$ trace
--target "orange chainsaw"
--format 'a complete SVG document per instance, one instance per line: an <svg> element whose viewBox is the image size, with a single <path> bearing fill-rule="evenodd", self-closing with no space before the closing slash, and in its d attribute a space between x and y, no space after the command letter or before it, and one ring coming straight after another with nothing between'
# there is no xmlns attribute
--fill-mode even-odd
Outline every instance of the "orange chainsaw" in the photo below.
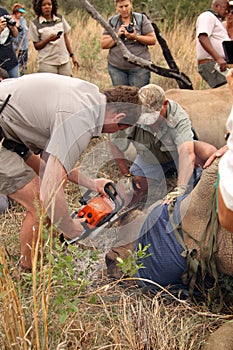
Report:
<svg viewBox="0 0 233 350"><path fill-rule="evenodd" d="M72 213L71 217L74 219L85 218L85 222L81 224L84 228L82 235L70 240L65 240L67 244L70 244L80 240L88 237L95 229L96 232L99 228L102 230L104 226L108 224L111 219L117 214L124 204L124 199L111 181L105 185L104 189L108 197L99 194L93 197L89 195L93 192L90 190L86 191L79 202L83 205L80 210ZM63 237L60 237L61 241L64 241L64 237L62 234Z"/></svg>

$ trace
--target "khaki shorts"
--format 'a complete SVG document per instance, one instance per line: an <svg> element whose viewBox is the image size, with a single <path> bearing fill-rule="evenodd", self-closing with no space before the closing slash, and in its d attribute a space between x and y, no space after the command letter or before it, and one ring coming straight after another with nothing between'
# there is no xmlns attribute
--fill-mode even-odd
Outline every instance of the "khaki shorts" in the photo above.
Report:
<svg viewBox="0 0 233 350"><path fill-rule="evenodd" d="M1 147L0 152L0 193L7 195L13 193L22 188L31 181L36 175L32 168L28 166L22 158L15 152L10 151L3 147Z"/></svg>
<svg viewBox="0 0 233 350"><path fill-rule="evenodd" d="M65 63L60 65L52 65L41 62L40 61L38 72L41 73L51 73L64 75L68 76L72 76L72 71L70 62Z"/></svg>

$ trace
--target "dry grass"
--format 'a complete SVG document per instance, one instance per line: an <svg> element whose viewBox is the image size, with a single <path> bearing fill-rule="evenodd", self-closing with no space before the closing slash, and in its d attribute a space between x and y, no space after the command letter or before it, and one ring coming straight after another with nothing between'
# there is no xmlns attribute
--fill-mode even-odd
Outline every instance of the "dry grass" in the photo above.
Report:
<svg viewBox="0 0 233 350"><path fill-rule="evenodd" d="M76 350L106 349L111 350L199 350L208 335L227 319L232 317L232 309L225 309L222 314L216 315L210 312L201 301L198 306L177 299L168 294L161 293L154 295L143 293L133 281L110 281L105 274L104 251L97 252L92 248L77 246L71 251L61 250L60 245L53 232L47 232L47 243L38 263L39 247L35 247L33 275L22 273L17 265L20 257L19 248L19 229L24 216L24 210L18 205L12 202L11 209L0 216L1 243L0 248L0 346L2 350L14 349L59 350L63 349ZM110 85L106 60L107 51L102 51L99 45L102 29L92 18L85 22L85 29L79 19L71 34L70 39L81 66L78 72L74 70L72 75L91 81L103 89ZM189 76L195 88L204 87L196 71L195 46L193 27L186 23L178 23L173 31L167 31L165 24L160 28L166 39L180 69ZM67 187L66 194L71 207L76 209L79 196L76 185ZM151 81L161 85L166 89L178 86L176 82L152 74ZM155 64L166 66L159 45L151 49L152 58ZM115 166L110 162L101 175L115 179L119 176ZM30 44L29 57L29 73L36 72L36 56L34 50ZM94 151L91 156L92 162L87 161L92 168L96 164L96 157ZM71 266L70 256L75 264Z"/></svg>

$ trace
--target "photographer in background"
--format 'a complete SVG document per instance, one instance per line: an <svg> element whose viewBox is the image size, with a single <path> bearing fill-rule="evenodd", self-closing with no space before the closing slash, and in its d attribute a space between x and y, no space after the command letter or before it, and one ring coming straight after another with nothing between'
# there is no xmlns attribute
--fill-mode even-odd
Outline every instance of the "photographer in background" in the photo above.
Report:
<svg viewBox="0 0 233 350"><path fill-rule="evenodd" d="M6 70L10 78L18 78L18 62L15 51L13 47L13 38L16 38L18 35L18 31L16 25L16 23L11 17L5 8L0 7L0 67Z"/></svg>
<svg viewBox="0 0 233 350"><path fill-rule="evenodd" d="M156 38L152 24L145 15L138 13L132 11L132 0L115 0L116 9L119 14L110 18L109 23L112 26L127 48L131 53L139 57L151 61L148 45L156 45ZM114 39L110 36L106 30L103 33L101 44L102 49L109 49L108 60L108 69L112 82L113 86L124 85L135 86L139 88L150 83L150 72L148 69L140 67L127 61L123 56L119 48L115 43Z"/></svg>
<svg viewBox="0 0 233 350"><path fill-rule="evenodd" d="M63 16L57 13L58 9L58 5L57 0L34 0L32 5L37 16L30 24L29 29L29 37L33 42L35 48L38 52L38 72L46 72L70 76L72 75L72 70L70 62L70 58L72 60L74 67L79 68L79 64L75 57L68 37L68 33L71 28L70 26Z"/></svg>
<svg viewBox="0 0 233 350"><path fill-rule="evenodd" d="M19 66L19 73L20 75L24 75L27 71L28 51L28 30L27 23L23 15L26 11L22 5L18 3L15 3L12 8L12 17L16 22L17 28L19 33L17 37L13 41L13 46L15 51L17 55Z"/></svg>

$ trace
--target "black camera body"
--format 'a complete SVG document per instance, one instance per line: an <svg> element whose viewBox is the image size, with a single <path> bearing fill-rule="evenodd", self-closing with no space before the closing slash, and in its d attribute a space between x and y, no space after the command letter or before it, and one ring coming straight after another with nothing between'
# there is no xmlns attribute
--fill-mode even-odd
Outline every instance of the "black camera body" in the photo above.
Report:
<svg viewBox="0 0 233 350"><path fill-rule="evenodd" d="M127 31L129 33L133 33L134 31L134 24L132 21L128 26L124 26L124 27ZM120 37L121 39L125 39L126 38L124 34L123 33Z"/></svg>
<svg viewBox="0 0 233 350"><path fill-rule="evenodd" d="M134 26L133 21L131 24L130 22L128 26L125 26L125 30L126 29L128 33L133 33L134 29Z"/></svg>
<svg viewBox="0 0 233 350"><path fill-rule="evenodd" d="M16 21L13 19L12 19L10 15L3 15L2 17L6 22L8 26L15 26L16 25Z"/></svg>

